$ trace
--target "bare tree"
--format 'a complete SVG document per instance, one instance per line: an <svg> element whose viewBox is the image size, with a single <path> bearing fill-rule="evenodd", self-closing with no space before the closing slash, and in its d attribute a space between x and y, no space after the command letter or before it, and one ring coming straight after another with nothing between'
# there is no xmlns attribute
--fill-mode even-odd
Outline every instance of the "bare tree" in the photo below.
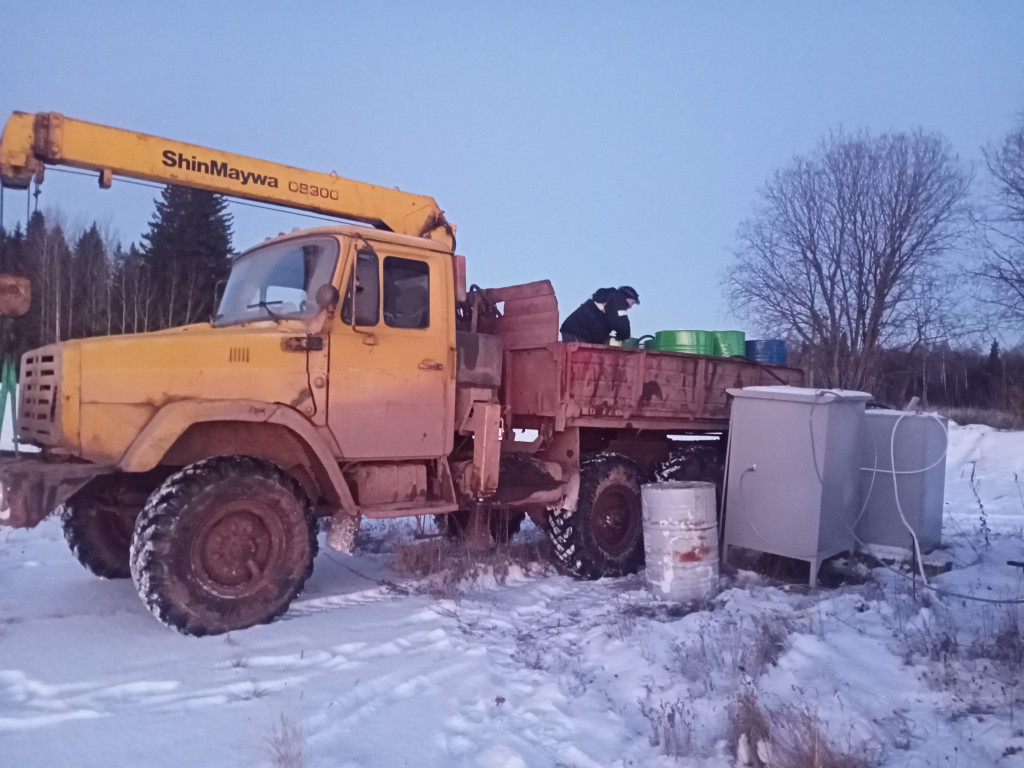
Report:
<svg viewBox="0 0 1024 768"><path fill-rule="evenodd" d="M941 332L950 289L943 277L948 256L956 250L968 228L970 175L941 137L920 132L877 135L832 133L808 156L799 157L768 179L753 215L739 226L736 263L725 279L725 288L734 310L762 332L798 340L806 352L813 386L872 389L880 350L895 345L927 344Z"/></svg>
<svg viewBox="0 0 1024 768"><path fill-rule="evenodd" d="M1019 326L1020 319L1024 319L1024 113L1017 127L1004 137L1001 143L984 151L992 187L990 204L983 218L983 249L979 267L975 273L981 290L980 298L994 310L996 320L1009 322Z"/></svg>
<svg viewBox="0 0 1024 768"><path fill-rule="evenodd" d="M62 211L49 211L45 216L37 211L32 216L27 227L26 250L33 287L33 308L31 312L39 323L30 338L32 346L46 344L66 338L68 292L66 286L70 273L72 254L68 245L63 224L67 220Z"/></svg>

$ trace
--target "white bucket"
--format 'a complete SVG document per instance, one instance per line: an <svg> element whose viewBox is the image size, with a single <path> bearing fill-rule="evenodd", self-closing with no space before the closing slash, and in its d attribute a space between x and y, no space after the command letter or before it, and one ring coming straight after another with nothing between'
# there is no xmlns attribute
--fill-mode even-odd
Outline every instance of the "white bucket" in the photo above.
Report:
<svg viewBox="0 0 1024 768"><path fill-rule="evenodd" d="M662 599L681 602L710 599L717 593L719 578L719 552L716 519L716 497L714 483L671 481L643 485L641 491L647 581L652 594Z"/></svg>

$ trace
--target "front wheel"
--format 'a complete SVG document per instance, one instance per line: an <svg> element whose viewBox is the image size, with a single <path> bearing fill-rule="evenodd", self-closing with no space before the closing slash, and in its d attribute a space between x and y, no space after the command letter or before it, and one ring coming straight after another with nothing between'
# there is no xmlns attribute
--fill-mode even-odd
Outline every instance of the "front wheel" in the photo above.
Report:
<svg viewBox="0 0 1024 768"><path fill-rule="evenodd" d="M549 533L559 568L570 575L586 579L623 575L636 572L644 561L640 488L644 475L639 466L626 457L615 454L601 454L584 460L581 466L580 489L576 510L556 510L549 515Z"/></svg>
<svg viewBox="0 0 1024 768"><path fill-rule="evenodd" d="M130 578L130 548L135 524L149 493L158 482L148 475L129 475L120 473L96 477L66 501L59 512L65 538L72 552L82 565L98 577L109 579Z"/></svg>
<svg viewBox="0 0 1024 768"><path fill-rule="evenodd" d="M131 571L137 590L151 612L162 622L185 634L199 636L228 632L271 621L286 610L311 573L317 548L316 528L311 505L299 483L273 463L249 456L230 456L202 460L171 476L150 498L137 523L131 548Z"/></svg>

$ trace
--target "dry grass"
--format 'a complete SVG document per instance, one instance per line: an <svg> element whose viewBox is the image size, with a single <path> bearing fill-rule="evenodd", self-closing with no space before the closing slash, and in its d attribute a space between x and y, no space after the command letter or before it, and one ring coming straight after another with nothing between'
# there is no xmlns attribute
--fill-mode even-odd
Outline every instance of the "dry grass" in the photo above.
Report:
<svg viewBox="0 0 1024 768"><path fill-rule="evenodd" d="M464 587L489 577L503 585L514 567L525 573L545 572L550 569L549 546L547 539L535 538L500 546L488 552L474 552L467 550L462 542L437 537L428 540L397 544L394 551L394 565L397 575L422 580L421 590L438 598L457 599Z"/></svg>
<svg viewBox="0 0 1024 768"><path fill-rule="evenodd" d="M733 743L737 744L738 764L758 768L874 768L881 764L881 750L864 744L841 748L827 735L820 721L810 708L787 705L774 710L765 710L752 690L746 690L738 697L734 705L731 720Z"/></svg>
<svg viewBox="0 0 1024 768"><path fill-rule="evenodd" d="M766 673L770 667L776 666L779 659L789 646L789 638L793 631L792 625L779 615L763 614L757 620L748 641L744 643L740 653L741 668L752 678L756 679Z"/></svg>
<svg viewBox="0 0 1024 768"><path fill-rule="evenodd" d="M967 649L967 655L971 658L987 658L999 665L1014 677L1018 676L1024 666L1024 637L1021 632L1018 605L1011 604L1000 611L990 611L986 614L980 634Z"/></svg>
<svg viewBox="0 0 1024 768"><path fill-rule="evenodd" d="M960 425L977 424L985 425L1002 430L1017 430L1024 429L1024 415L1018 412L968 407L966 408L939 408L940 413Z"/></svg>
<svg viewBox="0 0 1024 768"><path fill-rule="evenodd" d="M270 763L273 768L303 768L306 764L307 738L303 729L282 714L274 727L270 736L267 740L267 749L270 759Z"/></svg>
<svg viewBox="0 0 1024 768"><path fill-rule="evenodd" d="M649 695L647 700L638 698L638 703L641 713L647 720L651 730L650 743L652 747L660 747L663 754L672 757L689 756L692 752L692 733L693 715L685 701L665 702L651 703Z"/></svg>
<svg viewBox="0 0 1024 768"><path fill-rule="evenodd" d="M767 743L770 732L769 724L753 690L746 689L736 699L730 716L731 743L737 745L738 765L759 766L765 765L757 757L757 745Z"/></svg>

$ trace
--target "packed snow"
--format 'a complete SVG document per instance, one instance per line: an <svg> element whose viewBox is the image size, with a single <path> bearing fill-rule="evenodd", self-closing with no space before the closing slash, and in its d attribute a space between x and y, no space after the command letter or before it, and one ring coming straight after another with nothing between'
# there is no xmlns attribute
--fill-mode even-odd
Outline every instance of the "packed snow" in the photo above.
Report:
<svg viewBox="0 0 1024 768"><path fill-rule="evenodd" d="M0 531L0 766L340 766L475 766L479 768L637 766L1024 766L1021 675L1024 653L1016 605L989 601L1021 599L1022 553L1024 433L951 425L947 463L942 548L924 559L930 588L903 566L843 558L826 565L818 589L807 589L804 574L760 567L723 573L721 592L713 601L690 607L654 599L642 575L582 583L559 575L543 561L544 535L529 527L510 549L488 557L443 559L444 569L425 567L440 545L430 525L406 522L368 525L351 557L321 547L313 577L287 614L272 624L217 637L186 638L154 620L129 582L96 580L71 556L53 516L34 530Z"/></svg>

